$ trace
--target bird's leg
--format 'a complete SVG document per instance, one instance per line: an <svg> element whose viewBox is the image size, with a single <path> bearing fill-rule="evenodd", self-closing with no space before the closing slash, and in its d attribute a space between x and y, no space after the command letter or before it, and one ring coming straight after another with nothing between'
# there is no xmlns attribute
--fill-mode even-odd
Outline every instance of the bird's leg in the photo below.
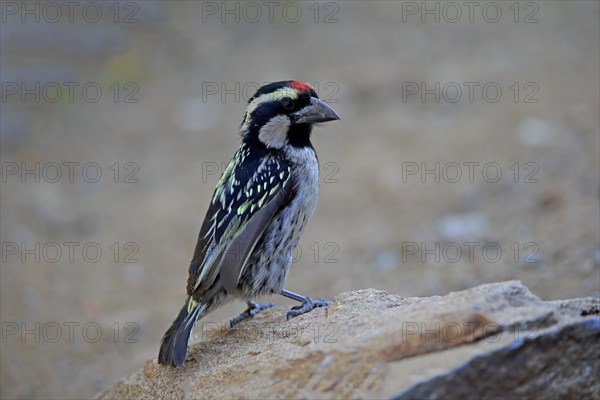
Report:
<svg viewBox="0 0 600 400"><path fill-rule="evenodd" d="M230 327L232 327L240 322L244 320L252 317L261 311L276 306L276 304L271 303L263 304L259 304L255 302L249 300L247 302L248 308L244 312L230 320Z"/></svg>
<svg viewBox="0 0 600 400"><path fill-rule="evenodd" d="M286 317L288 320L292 317L298 316L308 312L317 307L323 307L331 304L333 302L322 299L315 300L309 297L306 297L287 290L282 288L280 294L291 299L298 301L302 303L302 305L294 307L288 311Z"/></svg>

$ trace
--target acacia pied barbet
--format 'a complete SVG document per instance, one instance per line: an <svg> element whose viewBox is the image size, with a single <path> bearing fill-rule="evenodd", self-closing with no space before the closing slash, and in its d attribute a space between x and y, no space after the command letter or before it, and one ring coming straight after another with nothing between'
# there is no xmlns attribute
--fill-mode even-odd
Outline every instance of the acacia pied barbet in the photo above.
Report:
<svg viewBox="0 0 600 400"><path fill-rule="evenodd" d="M269 84L260 88L250 100L240 128L242 143L219 180L200 231L198 240L190 266L187 287L188 298L176 319L163 337L158 358L159 363L176 366L181 365L185 360L189 338L194 325L197 320L232 298L248 298L265 294L276 293L303 303L287 312L288 318L305 313L315 308L330 305L329 301L311 299L284 289L285 279L291 264L293 251L316 205L319 189L319 171L317 157L309 137L314 123L339 120L337 113L319 98L311 85L296 81L283 81ZM248 302L248 310L231 320L231 326L273 305Z"/></svg>

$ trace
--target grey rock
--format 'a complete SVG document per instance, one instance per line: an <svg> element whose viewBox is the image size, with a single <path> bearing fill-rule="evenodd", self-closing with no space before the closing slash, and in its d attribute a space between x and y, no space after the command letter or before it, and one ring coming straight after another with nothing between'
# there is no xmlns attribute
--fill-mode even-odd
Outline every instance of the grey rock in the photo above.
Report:
<svg viewBox="0 0 600 400"><path fill-rule="evenodd" d="M443 296L407 298L372 289L343 293L335 297L333 304L326 309L318 309L289 321L285 320L285 309L281 307L267 310L232 330L225 324L202 320L197 323L186 363L178 369L158 365L155 359L148 360L143 368L100 394L99 398L359 398L433 399L466 398L598 398L600 381L598 371L600 347L600 300L591 298L545 302L534 295L517 280L484 285Z"/></svg>

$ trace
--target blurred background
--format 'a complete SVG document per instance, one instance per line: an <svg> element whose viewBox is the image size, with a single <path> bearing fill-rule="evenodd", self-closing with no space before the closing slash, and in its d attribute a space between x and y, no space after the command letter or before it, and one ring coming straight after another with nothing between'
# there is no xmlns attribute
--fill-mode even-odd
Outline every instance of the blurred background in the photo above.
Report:
<svg viewBox="0 0 600 400"><path fill-rule="evenodd" d="M544 300L600 295L599 70L600 6L597 1L478 2L476 7L459 2L342 1L249 3L240 2L146 1L1 2L1 230L2 254L0 294L2 330L1 398L89 398L141 366L145 360L156 356L161 337L184 302L188 266L204 214L218 177L239 144L238 128L248 99L260 84L285 79L308 81L342 118L314 130L313 141L321 163L321 192L317 211L302 239L286 284L289 289L310 296L332 298L340 292L372 287L409 297L439 295L487 282L520 279ZM239 300L206 318L219 323L246 308ZM275 299L283 308L294 304L284 299Z"/></svg>

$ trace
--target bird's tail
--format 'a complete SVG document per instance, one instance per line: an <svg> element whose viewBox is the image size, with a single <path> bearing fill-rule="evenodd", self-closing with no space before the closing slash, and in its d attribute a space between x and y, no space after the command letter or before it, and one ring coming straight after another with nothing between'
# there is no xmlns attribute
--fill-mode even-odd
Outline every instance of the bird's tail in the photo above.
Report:
<svg viewBox="0 0 600 400"><path fill-rule="evenodd" d="M176 318L170 327L166 332L163 337L158 357L158 363L166 365L171 365L175 367L181 365L185 360L188 344L192 329L197 319L205 314L206 306L195 301L190 296Z"/></svg>

